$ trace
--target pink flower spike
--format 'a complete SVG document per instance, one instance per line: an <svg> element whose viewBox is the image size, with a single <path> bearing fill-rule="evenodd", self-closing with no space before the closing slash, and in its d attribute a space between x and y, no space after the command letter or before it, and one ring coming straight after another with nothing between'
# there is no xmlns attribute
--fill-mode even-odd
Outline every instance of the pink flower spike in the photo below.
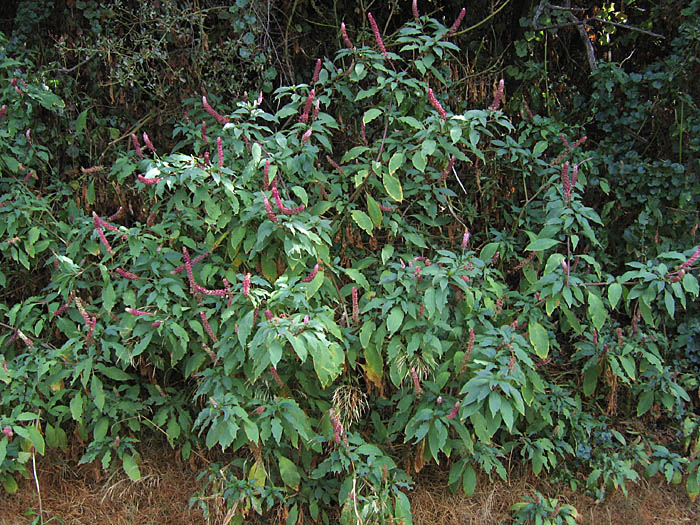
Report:
<svg viewBox="0 0 700 525"><path fill-rule="evenodd" d="M95 229L100 239L106 250L109 254L113 254L114 252L111 246L106 238L102 229L99 225L95 227Z"/></svg>
<svg viewBox="0 0 700 525"><path fill-rule="evenodd" d="M437 110L441 118L444 120L447 118L447 114L435 96L433 90L429 87L427 92L429 101L432 106Z"/></svg>
<svg viewBox="0 0 700 525"><path fill-rule="evenodd" d="M466 9L462 8L458 16L453 24L450 28L447 34L448 38L449 37L455 33L456 33L460 26L464 18L466 13Z"/></svg>
<svg viewBox="0 0 700 525"><path fill-rule="evenodd" d="M207 251L202 254L198 256L191 260L191 264L192 266L196 264L209 255L210 251ZM180 273L186 269L186 264L183 264L170 271L171 274L176 274Z"/></svg>
<svg viewBox="0 0 700 525"><path fill-rule="evenodd" d="M25 134L27 141L30 145L33 145L33 141L31 137L31 130L29 129L28 128L25 132Z"/></svg>
<svg viewBox="0 0 700 525"><path fill-rule="evenodd" d="M489 109L494 110L498 110L500 107L504 91L504 79L500 79L498 87L492 103L489 107Z"/></svg>
<svg viewBox="0 0 700 525"><path fill-rule="evenodd" d="M269 159L265 161L264 175L263 184L265 190L269 189L270 182L269 179L269 175L270 163Z"/></svg>
<svg viewBox="0 0 700 525"><path fill-rule="evenodd" d="M207 130L206 123L205 121L202 121L201 128L201 139L204 143L208 143L208 141L206 133Z"/></svg>
<svg viewBox="0 0 700 525"><path fill-rule="evenodd" d="M562 167L561 176L562 184L565 200L569 201L571 189L570 182L568 173L569 169L569 163L567 160Z"/></svg>
<svg viewBox="0 0 700 525"><path fill-rule="evenodd" d="M6 110L6 106L4 103L0 108L0 118L2 118L5 114Z"/></svg>
<svg viewBox="0 0 700 525"><path fill-rule="evenodd" d="M395 209L395 207L391 207L380 204L379 203L379 207L381 211L386 212L393 212Z"/></svg>
<svg viewBox="0 0 700 525"><path fill-rule="evenodd" d="M263 93L262 90L259 94L258 98L257 98L256 102L258 106L262 103L263 99Z"/></svg>
<svg viewBox="0 0 700 525"><path fill-rule="evenodd" d="M302 280L302 282L307 283L312 281L316 276L318 272L319 268L319 264L316 264L313 269L307 277Z"/></svg>
<svg viewBox="0 0 700 525"><path fill-rule="evenodd" d="M326 158L331 165L338 171L340 175L344 174L342 167L329 156L326 156Z"/></svg>
<svg viewBox="0 0 700 525"><path fill-rule="evenodd" d="M415 368L411 366L411 370L410 370L413 382L414 390L414 394L415 392L416 396L420 396L421 395L423 391L421 386L419 377Z"/></svg>
<svg viewBox="0 0 700 525"><path fill-rule="evenodd" d="M138 155L141 159L145 159L141 149L138 139L136 135L132 133L131 136L132 142L134 146L134 148Z"/></svg>
<svg viewBox="0 0 700 525"><path fill-rule="evenodd" d="M206 313L203 311L200 312L200 317L205 330L209 336L215 343L219 341L218 340L214 334L212 329L208 321Z"/></svg>
<svg viewBox="0 0 700 525"><path fill-rule="evenodd" d="M570 190L574 190L577 182L579 165L578 164L574 164L573 168L573 172L571 177L570 186Z"/></svg>
<svg viewBox="0 0 700 525"><path fill-rule="evenodd" d="M304 316L303 320L304 324L308 324L310 320L310 318L308 314Z"/></svg>
<svg viewBox="0 0 700 525"><path fill-rule="evenodd" d="M354 46L349 38L345 24L342 21L341 26L341 35L346 47L350 50L354 50Z"/></svg>
<svg viewBox="0 0 700 525"><path fill-rule="evenodd" d="M32 347L35 343L20 330L17 330L16 333L18 338L21 339L24 344L28 347Z"/></svg>
<svg viewBox="0 0 700 525"><path fill-rule="evenodd" d="M318 81L320 73L322 66L322 62L320 58L316 60L316 62L314 71L312 79L312 83L316 83Z"/></svg>
<svg viewBox="0 0 700 525"><path fill-rule="evenodd" d="M210 158L210 154L207 150L204 154L204 163L207 167L208 166L211 164Z"/></svg>
<svg viewBox="0 0 700 525"><path fill-rule="evenodd" d="M161 177L157 177L147 178L141 174L137 174L137 180L142 183L148 185L154 185L161 181L162 179Z"/></svg>
<svg viewBox="0 0 700 525"><path fill-rule="evenodd" d="M219 124L224 125L230 122L230 119L216 112L208 102L206 96L202 96L202 101L205 111L213 117Z"/></svg>
<svg viewBox="0 0 700 525"><path fill-rule="evenodd" d="M379 48L382 54L389 60L389 57L385 46L382 40L379 28L374 18L371 13L368 13L368 19L376 41Z"/></svg>
<svg viewBox="0 0 700 525"><path fill-rule="evenodd" d="M271 322L273 321L273 316L272 312L268 309L266 310L265 310L264 314L267 320Z"/></svg>
<svg viewBox="0 0 700 525"><path fill-rule="evenodd" d="M152 143L147 134L147 133L144 132L142 136L145 144L154 154L156 151Z"/></svg>
<svg viewBox="0 0 700 525"><path fill-rule="evenodd" d="M421 17L420 16L417 4L417 0L413 0L412 3L412 12L413 16L415 19L419 19Z"/></svg>
<svg viewBox="0 0 700 525"><path fill-rule="evenodd" d="M312 133L312 128L310 128L303 134L302 138L302 142L303 144L307 144L309 141L311 137Z"/></svg>
<svg viewBox="0 0 700 525"><path fill-rule="evenodd" d="M182 248L183 258L184 256L185 267L190 285L190 293L195 295L196 290L192 267L192 263L190 259L189 253L186 247L184 245Z"/></svg>
<svg viewBox="0 0 700 525"><path fill-rule="evenodd" d="M587 136L584 136L578 140L571 148L571 149L575 149L582 144L587 140Z"/></svg>
<svg viewBox="0 0 700 525"><path fill-rule="evenodd" d="M457 415L460 407L460 402L456 401L450 412L446 417L446 419L450 420L454 419Z"/></svg>
<svg viewBox="0 0 700 525"><path fill-rule="evenodd" d="M160 327L163 323L163 321L156 321L151 324L151 327L155 329Z"/></svg>
<svg viewBox="0 0 700 525"><path fill-rule="evenodd" d="M362 142L366 145L368 145L368 143L365 132L365 124L363 119L361 122L361 136Z"/></svg>
<svg viewBox="0 0 700 525"><path fill-rule="evenodd" d="M131 272L126 271L124 270L120 267L118 267L115 271L122 277L129 280L138 280L139 276Z"/></svg>
<svg viewBox="0 0 700 525"><path fill-rule="evenodd" d="M224 161L223 150L222 141L221 137L217 137L217 145L218 163L218 167L222 169Z"/></svg>
<svg viewBox="0 0 700 525"><path fill-rule="evenodd" d="M249 298L250 294L251 274L247 273L244 278L242 288L244 297Z"/></svg>
<svg viewBox="0 0 700 525"><path fill-rule="evenodd" d="M357 288L353 286L352 289L352 313L353 321L357 324L359 324L359 305L358 292Z"/></svg>
<svg viewBox="0 0 700 525"><path fill-rule="evenodd" d="M280 222L279 221L278 217L273 213L272 207L267 197L263 191L262 195L263 197L265 210L268 217L272 222L276 223Z"/></svg>
<svg viewBox="0 0 700 525"><path fill-rule="evenodd" d="M454 166L455 159L454 155L452 155L449 160L448 165L441 175L440 179L438 179L438 182L441 182L447 179L447 178L452 171Z"/></svg>
<svg viewBox="0 0 700 525"><path fill-rule="evenodd" d="M312 89L307 97L302 114L300 117L300 122L307 122L309 117L310 112L313 105L314 100L315 96L315 89Z"/></svg>
<svg viewBox="0 0 700 525"><path fill-rule="evenodd" d="M470 233L469 231L466 227L465 230L461 244L461 249L464 250L467 248L470 238Z"/></svg>
<svg viewBox="0 0 700 525"><path fill-rule="evenodd" d="M689 269L693 266L693 265L700 257L700 246L698 246L696 250L691 257L682 264L679 268L684 269L682 270Z"/></svg>
<svg viewBox="0 0 700 525"><path fill-rule="evenodd" d="M318 117L318 115L320 111L320 100L318 99L317 98L314 104L314 108L312 116L312 122L314 122Z"/></svg>
<svg viewBox="0 0 700 525"><path fill-rule="evenodd" d="M154 315L153 314L149 312L143 311L133 308L126 308L125 311L130 314L134 316Z"/></svg>
<svg viewBox="0 0 700 525"><path fill-rule="evenodd" d="M5 426L3 429L3 434L9 438L12 438L13 436L13 431L9 426Z"/></svg>

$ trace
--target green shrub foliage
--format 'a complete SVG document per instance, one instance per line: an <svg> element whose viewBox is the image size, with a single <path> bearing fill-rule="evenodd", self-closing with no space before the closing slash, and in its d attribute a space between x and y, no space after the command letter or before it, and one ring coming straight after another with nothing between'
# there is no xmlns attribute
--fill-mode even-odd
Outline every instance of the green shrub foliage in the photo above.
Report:
<svg viewBox="0 0 700 525"><path fill-rule="evenodd" d="M586 142L581 127L536 114L521 120L505 105L508 82L495 83L493 99L470 107L450 90L450 64L461 59L451 28L420 14L389 39L369 17L374 36L365 41L343 25L344 50L318 61L307 82L279 89L272 95L252 95L224 112L214 97L191 100L173 135L177 145L169 152L143 132L132 136L132 146L108 170L91 172L70 184L37 178L51 161L49 147L36 137L42 111L63 119L63 102L37 80L14 81L17 64L7 57L2 65L0 244L2 383L0 478L12 492L32 453L77 442L83 445L82 461L121 466L134 481L140 478L137 444L146 429L162 435L187 458L198 447L221 451L203 476L209 482L193 502L208 512L206 496L217 492L239 516L283 507L291 525L303 514L324 522L412 522L408 496L414 474L429 462L449 466L449 488L473 493L479 471L505 478L507 459L520 458L537 474L544 472L601 496L639 478L640 467L678 483L686 474L689 493L699 493L697 449L697 422L688 390L698 386L673 339L678 326L687 343L697 329L685 316L698 294L699 251L690 244L669 246L635 261L612 251L605 220L631 187L601 192L602 170L612 146ZM634 423L678 429L687 448L662 446ZM556 500L539 497L514 509L521 521L535 515L554 519ZM109 187L117 195L111 207L95 207L95 189ZM568 508L555 522L571 523L577 511ZM595 82L609 73L601 66Z"/></svg>

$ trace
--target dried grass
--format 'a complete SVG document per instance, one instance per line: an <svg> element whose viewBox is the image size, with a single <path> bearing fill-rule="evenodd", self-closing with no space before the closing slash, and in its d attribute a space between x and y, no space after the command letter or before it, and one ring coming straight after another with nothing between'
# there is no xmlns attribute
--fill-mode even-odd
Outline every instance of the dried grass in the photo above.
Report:
<svg viewBox="0 0 700 525"><path fill-rule="evenodd" d="M174 452L162 443L151 443L142 450L141 481L132 484L120 468L109 474L92 465L75 466L62 456L53 454L36 460L46 523L73 525L120 525L207 524L199 510L189 508L189 499L201 485L196 473L204 466L183 463ZM610 495L604 503L598 505L580 491L573 494L568 488L550 485L544 477L538 478L526 472L512 472L507 482L480 474L475 494L470 498L461 493L451 494L447 487L447 470L428 464L416 479L416 488L410 495L416 525L483 525L511 523L510 506L537 491L549 496L558 496L561 502L573 504L581 514L580 523L594 525L651 525L700 523L699 505L689 501L682 486L669 486L659 478L630 485L627 499L620 491ZM18 494L12 495L0 494L0 525L22 525L31 523L34 516L26 516L27 509L37 510L38 506L33 479L21 479ZM251 515L244 521L248 524L284 522L284 513L279 509L265 518L257 518ZM212 501L212 510L217 510L208 523L223 523L226 516L225 506ZM305 523L312 523L307 515Z"/></svg>

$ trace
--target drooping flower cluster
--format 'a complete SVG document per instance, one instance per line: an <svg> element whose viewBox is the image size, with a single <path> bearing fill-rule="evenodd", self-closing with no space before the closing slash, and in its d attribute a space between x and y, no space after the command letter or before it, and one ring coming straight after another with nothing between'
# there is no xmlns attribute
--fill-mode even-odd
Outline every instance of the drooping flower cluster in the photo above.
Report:
<svg viewBox="0 0 700 525"><path fill-rule="evenodd" d="M141 159L144 159L144 156L142 152L140 144L136 135L132 133L131 136L132 141L134 148L138 155Z"/></svg>
<svg viewBox="0 0 700 525"><path fill-rule="evenodd" d="M340 419L335 410L332 407L329 411L329 419L330 419L334 434L334 439L337 444L340 444L341 438L347 446L347 437L344 428Z"/></svg>
<svg viewBox="0 0 700 525"><path fill-rule="evenodd" d="M387 51L382 39L378 25L371 13L368 13L368 19L376 41L379 48L381 52L385 57L385 58L390 59Z"/></svg>
<svg viewBox="0 0 700 525"><path fill-rule="evenodd" d="M460 402L456 401L452 408L450 412L446 417L446 419L450 420L454 419L457 415L460 407Z"/></svg>
<svg viewBox="0 0 700 525"><path fill-rule="evenodd" d="M465 228L461 244L461 249L464 250L468 247L469 242L470 238L470 234L469 229Z"/></svg>
<svg viewBox="0 0 700 525"><path fill-rule="evenodd" d="M122 277L129 280L138 280L139 276L138 275L131 272L125 270L120 267L117 267L115 271Z"/></svg>
<svg viewBox="0 0 700 525"><path fill-rule="evenodd" d="M319 268L319 264L316 264L308 276L303 279L302 282L307 283L312 281L316 276L318 272Z"/></svg>
<svg viewBox="0 0 700 525"><path fill-rule="evenodd" d="M276 205L282 215L293 215L297 214L301 212L305 209L304 205L294 208L288 208L284 205L282 201L277 187L273 185L272 190L272 194L275 201Z"/></svg>
<svg viewBox="0 0 700 525"><path fill-rule="evenodd" d="M216 112L208 102L206 96L202 96L202 101L205 111L215 119L219 124L224 125L230 122L230 119Z"/></svg>
<svg viewBox="0 0 700 525"><path fill-rule="evenodd" d="M428 88L427 95L428 95L428 99L430 103L438 112L441 118L441 119L445 120L447 118L447 114L442 106L435 96L434 92L433 92L432 88Z"/></svg>
<svg viewBox="0 0 700 525"><path fill-rule="evenodd" d="M462 8L455 21L448 31L447 36L449 37L456 33L460 26L465 16L466 12L466 8Z"/></svg>
<svg viewBox="0 0 700 525"><path fill-rule="evenodd" d="M500 79L492 104L489 107L489 109L494 111L499 109L503 98L505 84L504 83L504 78Z"/></svg>
<svg viewBox="0 0 700 525"><path fill-rule="evenodd" d="M217 137L217 145L218 163L218 167L221 168L223 167L224 159L222 140L221 137Z"/></svg>
<svg viewBox="0 0 700 525"><path fill-rule="evenodd" d="M463 374L466 370L469 360L473 351L475 340L475 333L473 329L474 328L470 328L469 335L469 340L459 373L459 375Z"/></svg>
<svg viewBox="0 0 700 525"><path fill-rule="evenodd" d="M161 177L157 177L147 178L141 174L137 174L137 180L142 183L148 185L154 185L161 181L162 179Z"/></svg>
<svg viewBox="0 0 700 525"><path fill-rule="evenodd" d="M322 67L322 63L321 59L317 59L317 61L315 65L314 71L312 79L312 83L316 83L319 79L320 72Z"/></svg>
<svg viewBox="0 0 700 525"><path fill-rule="evenodd" d="M215 343L219 341L218 340L214 333L208 321L208 319L206 313L202 310L200 313L200 317L205 330L209 336Z"/></svg>
<svg viewBox="0 0 700 525"><path fill-rule="evenodd" d="M417 4L417 0L412 0L412 12L413 16L417 21L420 17L420 16Z"/></svg>
<svg viewBox="0 0 700 525"><path fill-rule="evenodd" d="M304 107L302 114L299 119L299 121L305 123L308 121L310 112L313 105L314 100L315 96L315 89L311 89L311 90L305 102Z"/></svg>
<svg viewBox="0 0 700 525"><path fill-rule="evenodd" d="M147 148L149 148L154 154L156 151L149 137L145 131L142 136L145 144Z"/></svg>
<svg viewBox="0 0 700 525"><path fill-rule="evenodd" d="M354 46L349 38L345 24L342 21L341 26L341 34L346 47L350 50L354 50Z"/></svg>

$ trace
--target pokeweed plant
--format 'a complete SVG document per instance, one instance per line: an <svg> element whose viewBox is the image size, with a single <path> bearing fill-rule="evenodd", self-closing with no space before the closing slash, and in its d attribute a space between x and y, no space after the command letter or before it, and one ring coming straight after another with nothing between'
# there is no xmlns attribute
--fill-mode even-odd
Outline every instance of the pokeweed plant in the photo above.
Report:
<svg viewBox="0 0 700 525"><path fill-rule="evenodd" d="M42 264L48 278L41 292L3 308L6 369L1 378L13 388L12 406L3 401L4 446L4 480L26 460L27 442L42 450L44 438L62 447L70 430L84 442L82 462L100 461L104 469L118 461L132 479L139 479L137 443L145 428L162 434L187 458L195 446L221 450L221 455L202 476L207 485L191 502L210 514L211 493L222 497L239 523L251 512L278 510L289 524L305 519L349 522L410 523L410 477L430 462L449 465L449 487L474 493L478 470L506 478L505 458L518 454L537 474L570 464L585 470L587 488L599 496L636 478L635 465L648 463L648 454L625 425L626 418L671 406L683 409L690 399L664 360L668 339L658 327L681 312L697 291L697 252L671 252L619 276L607 271L600 214L584 200L588 181L583 138L568 144L541 118L515 125L502 108L507 83L499 79L483 109L463 107L451 92L444 71L458 55L450 36L458 29L420 15L391 38L384 37L371 16L372 42L353 44L348 27L340 26L346 48L316 64L310 83L280 88L275 94L276 112L268 113L260 95L239 102L225 115L215 95L189 102L187 117L175 128L176 148L166 153L143 132L112 166L108 179L131 193L112 209L92 210L73 200L27 215L27 228L56 221ZM37 383L29 389L25 377L35 374Z"/></svg>

